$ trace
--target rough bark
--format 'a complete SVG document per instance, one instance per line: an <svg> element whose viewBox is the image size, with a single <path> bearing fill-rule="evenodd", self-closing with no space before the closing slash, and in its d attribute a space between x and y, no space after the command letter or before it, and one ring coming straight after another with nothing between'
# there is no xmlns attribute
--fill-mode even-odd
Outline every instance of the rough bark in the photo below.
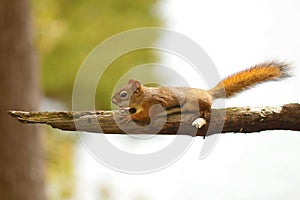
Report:
<svg viewBox="0 0 300 200"><path fill-rule="evenodd" d="M286 105L275 107L257 107L253 108L249 107L237 108L217 109L213 110L214 116L206 125L195 133L195 128L191 126L191 121L181 122L181 118L180 114L171 115L167 118L166 123L159 118L153 120L153 123L149 126L141 124L140 128L137 128L135 123L131 122L127 124L122 128L116 122L114 118L118 119L120 115L124 115L124 111L84 111L72 112L68 111L62 112L36 112L10 111L9 114L13 117L17 118L20 122L27 123L38 123L47 124L57 129L72 131L81 131L111 134L123 134L127 133L134 134L156 134L170 135L181 134L203 136L209 134L233 132L247 133L256 132L267 130L289 130L300 131L300 104L286 104ZM194 117L192 113L183 113L185 119ZM179 134L178 131L180 125L182 129ZM227 115L222 115L225 111ZM222 125L224 121L224 126L220 129ZM162 127L161 129L156 127Z"/></svg>
<svg viewBox="0 0 300 200"><path fill-rule="evenodd" d="M1 94L0 103L0 132L1 136L0 143L0 199L7 200L41 200L45 199L44 187L43 152L41 141L41 135L38 126L24 126L7 116L7 110L14 109L37 110L39 103L39 89L37 64L35 64L30 29L29 5L27 0L0 0L0 90Z"/></svg>

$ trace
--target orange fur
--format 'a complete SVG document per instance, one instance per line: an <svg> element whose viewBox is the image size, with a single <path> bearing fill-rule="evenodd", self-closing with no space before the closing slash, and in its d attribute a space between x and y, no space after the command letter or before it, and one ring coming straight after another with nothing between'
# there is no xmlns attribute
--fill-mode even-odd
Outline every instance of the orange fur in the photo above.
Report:
<svg viewBox="0 0 300 200"><path fill-rule="evenodd" d="M210 111L213 99L220 98L230 97L250 87L260 83L273 80L278 80L290 76L289 71L290 67L287 63L273 62L266 63L263 63L230 76L217 84L217 86L210 90L206 90L184 87L160 87L156 88L143 86L138 80L129 80L128 84L122 88L112 98L113 103L122 108L130 107L135 109L135 113L131 113L130 117L126 116L126 121L132 119L138 121L150 121L150 111L153 105L161 105L164 109L154 110L153 114L156 116L166 110L168 114L182 112L193 112L198 111L200 117L205 117L205 113ZM125 93L127 94L125 96L121 95Z"/></svg>
<svg viewBox="0 0 300 200"><path fill-rule="evenodd" d="M210 94L212 95L214 99L219 98L225 98L231 97L240 92L260 83L268 81L277 80L289 76L288 69L289 71L289 65L285 63L281 62L267 62L269 63L264 63L256 65L255 66L230 76L219 83L213 89L209 90Z"/></svg>

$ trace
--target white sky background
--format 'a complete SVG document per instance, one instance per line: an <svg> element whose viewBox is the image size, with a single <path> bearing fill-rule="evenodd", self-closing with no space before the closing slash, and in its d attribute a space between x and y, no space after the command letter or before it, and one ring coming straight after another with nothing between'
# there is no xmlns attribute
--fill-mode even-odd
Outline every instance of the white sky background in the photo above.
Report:
<svg viewBox="0 0 300 200"><path fill-rule="evenodd" d="M192 146L182 158L170 167L156 173L144 175L132 175L122 174L106 168L96 161L79 145L78 150L78 157L75 163L77 176L79 181L77 199L95 199L101 187L108 187L114 199L138 199L142 197L148 200L172 199L176 200L187 199L225 200L240 199L300 199L300 193L300 161L299 157L300 147L300 134L289 131L272 131L267 132L248 134L227 134L222 136L213 152L205 160L198 160L203 138L196 138ZM300 1L294 0L259 0L229 0L225 1L219 0L202 1L192 0L179 1L175 0L163 0L159 5L161 14L166 21L166 27L183 34L197 42L209 55L217 67L222 78L231 74L263 61L274 59L290 61L294 63L294 71L295 77L277 82L266 83L227 101L227 106L258 105L278 105L293 102L300 102L299 88L300 82L300 22ZM172 59L164 58L164 63L178 68L181 63ZM133 147L136 151L143 143ZM197 80L191 84L197 85Z"/></svg>

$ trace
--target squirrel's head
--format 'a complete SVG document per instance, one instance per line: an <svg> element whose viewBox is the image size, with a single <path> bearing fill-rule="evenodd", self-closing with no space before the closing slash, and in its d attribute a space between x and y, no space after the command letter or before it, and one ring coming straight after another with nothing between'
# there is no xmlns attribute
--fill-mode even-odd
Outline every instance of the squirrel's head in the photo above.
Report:
<svg viewBox="0 0 300 200"><path fill-rule="evenodd" d="M129 107L130 101L130 99L140 93L142 88L142 85L139 81L131 79L132 80L129 80L127 85L122 88L117 92L113 95L112 100L113 103L120 108L125 108Z"/></svg>

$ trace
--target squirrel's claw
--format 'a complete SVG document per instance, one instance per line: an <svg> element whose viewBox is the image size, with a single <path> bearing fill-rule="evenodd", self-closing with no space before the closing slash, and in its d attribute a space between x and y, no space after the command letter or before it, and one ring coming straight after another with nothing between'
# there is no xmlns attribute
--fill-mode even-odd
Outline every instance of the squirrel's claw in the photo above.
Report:
<svg viewBox="0 0 300 200"><path fill-rule="evenodd" d="M127 125L131 120L132 122L132 119L130 115L122 115L124 116L120 116L119 115L118 122L123 125Z"/></svg>

